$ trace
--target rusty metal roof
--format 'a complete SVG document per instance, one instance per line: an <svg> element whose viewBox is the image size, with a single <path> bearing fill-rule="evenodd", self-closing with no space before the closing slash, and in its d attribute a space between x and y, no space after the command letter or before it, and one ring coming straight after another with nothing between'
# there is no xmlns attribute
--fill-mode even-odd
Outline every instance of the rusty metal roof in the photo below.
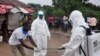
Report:
<svg viewBox="0 0 100 56"><path fill-rule="evenodd" d="M0 0L0 4L6 4L11 5L17 7L18 6L26 8L30 8L32 7L18 0Z"/></svg>
<svg viewBox="0 0 100 56"><path fill-rule="evenodd" d="M34 9L34 8L18 0L0 0L0 4L13 5L11 6L17 7L21 7L25 9L35 10Z"/></svg>

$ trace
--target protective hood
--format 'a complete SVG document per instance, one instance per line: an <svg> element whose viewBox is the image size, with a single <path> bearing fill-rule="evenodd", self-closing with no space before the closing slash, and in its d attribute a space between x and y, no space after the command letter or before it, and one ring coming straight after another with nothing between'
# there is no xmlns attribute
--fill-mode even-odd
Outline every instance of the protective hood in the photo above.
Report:
<svg viewBox="0 0 100 56"><path fill-rule="evenodd" d="M39 11L38 14L39 15L44 15L43 11Z"/></svg>
<svg viewBox="0 0 100 56"><path fill-rule="evenodd" d="M45 21L44 12L43 11L39 11L38 14L37 18L33 21L37 22L41 24L43 24L47 21ZM41 19L40 20L39 15L43 15L43 19Z"/></svg>
<svg viewBox="0 0 100 56"><path fill-rule="evenodd" d="M44 19L44 12L42 11L38 11L38 15L37 19L41 19L39 17L39 15L43 15L43 21Z"/></svg>
<svg viewBox="0 0 100 56"><path fill-rule="evenodd" d="M80 26L86 26L84 27L89 28L87 23L85 21L83 17L81 12L77 10L73 11L70 15L69 20L71 22L72 26L72 30Z"/></svg>

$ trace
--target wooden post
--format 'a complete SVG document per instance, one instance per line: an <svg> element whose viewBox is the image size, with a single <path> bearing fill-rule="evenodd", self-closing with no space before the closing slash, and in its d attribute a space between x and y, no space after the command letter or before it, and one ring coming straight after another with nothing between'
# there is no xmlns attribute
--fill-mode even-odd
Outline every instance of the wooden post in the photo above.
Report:
<svg viewBox="0 0 100 56"><path fill-rule="evenodd" d="M8 13L6 13L5 16L5 20L3 24L4 28L3 33L3 38L4 36L3 41L8 42L8 24L7 26L8 22Z"/></svg>

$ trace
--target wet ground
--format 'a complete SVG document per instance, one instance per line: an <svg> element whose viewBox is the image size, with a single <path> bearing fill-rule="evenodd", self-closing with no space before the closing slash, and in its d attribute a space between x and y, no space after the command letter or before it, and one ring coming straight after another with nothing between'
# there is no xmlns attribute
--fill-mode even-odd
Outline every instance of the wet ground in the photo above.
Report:
<svg viewBox="0 0 100 56"><path fill-rule="evenodd" d="M68 42L70 33L65 33L60 31L56 31L52 30L51 33L52 37L50 41L49 42L48 47L48 51L47 56L61 56L63 54L64 50L57 50L56 48L67 42ZM0 43L0 56L12 56L12 53L10 47L7 43ZM33 51L26 49L25 48L27 55L28 56L33 56ZM29 45L30 45L30 44L29 43ZM19 54L19 56L20 56L20 55Z"/></svg>

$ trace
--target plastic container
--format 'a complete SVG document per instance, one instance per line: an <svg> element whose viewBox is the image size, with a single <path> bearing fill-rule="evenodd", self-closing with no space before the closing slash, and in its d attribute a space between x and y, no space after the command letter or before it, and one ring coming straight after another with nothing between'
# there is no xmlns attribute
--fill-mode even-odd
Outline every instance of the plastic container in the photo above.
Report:
<svg viewBox="0 0 100 56"><path fill-rule="evenodd" d="M100 33L96 33L94 34L89 37L88 36L88 41L89 45L88 46L89 50L89 54L88 52L89 56L100 56Z"/></svg>
<svg viewBox="0 0 100 56"><path fill-rule="evenodd" d="M3 42L3 36L0 36L0 42Z"/></svg>

